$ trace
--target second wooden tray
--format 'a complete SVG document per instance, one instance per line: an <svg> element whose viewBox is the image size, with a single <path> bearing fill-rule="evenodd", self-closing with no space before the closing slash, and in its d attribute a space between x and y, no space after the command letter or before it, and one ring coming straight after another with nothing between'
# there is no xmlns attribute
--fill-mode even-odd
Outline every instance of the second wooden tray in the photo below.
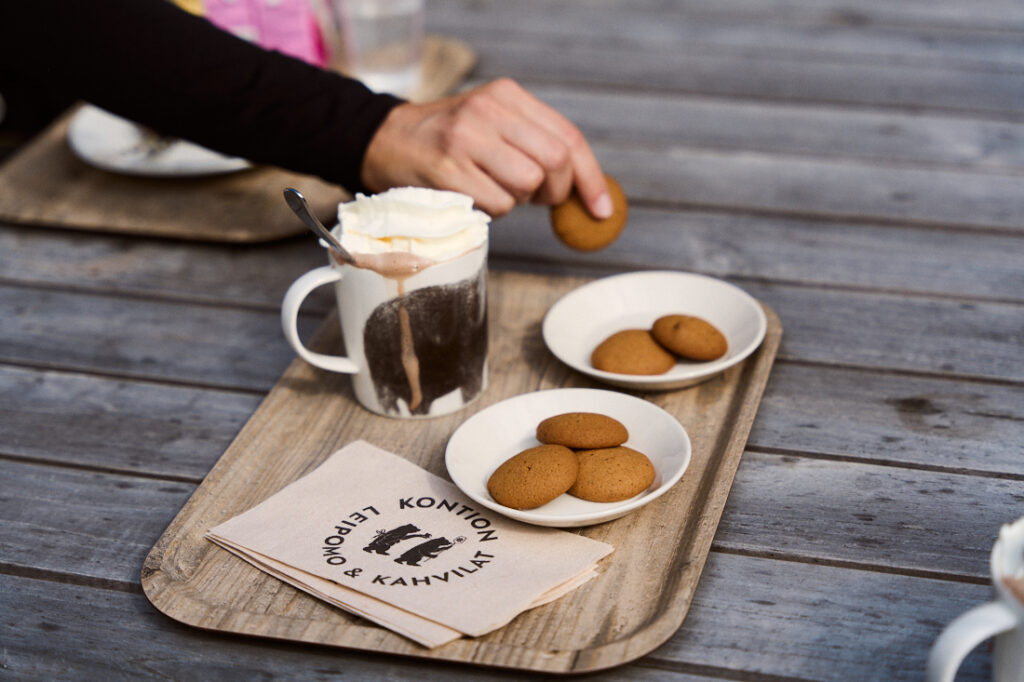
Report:
<svg viewBox="0 0 1024 682"><path fill-rule="evenodd" d="M212 630L443 660L559 673L592 671L621 664L646 654L670 637L682 623L690 605L782 336L778 317L767 307L768 331L761 348L744 362L695 388L641 395L674 415L689 432L694 456L684 478L657 501L620 519L580 530L585 535L614 545L615 552L599 564L599 577L559 600L520 615L508 625L483 637L461 639L431 651L287 586L202 538L207 529L249 508L319 465L328 455L347 443L360 438L397 453L445 478L444 449L450 435L469 415L505 398L531 391L566 386L606 388L562 365L545 347L539 330L544 313L557 298L587 280L493 271L490 280L490 384L484 397L460 413L431 420L398 420L375 416L355 404L347 376L325 373L297 360L292 364L151 551L142 570L142 585L150 601L163 613L184 623ZM311 346L332 353L340 344L337 321L331 315Z"/></svg>
<svg viewBox="0 0 1024 682"><path fill-rule="evenodd" d="M217 242L259 243L302 234L307 230L282 201L281 190L290 186L301 189L316 214L328 225L336 222L337 204L352 197L341 188L314 177L267 166L259 166L235 173L193 178L152 178L109 173L86 164L73 154L66 141L68 124L77 107L51 125L0 166L0 220L43 228L74 229ZM474 51L464 42L445 37L429 36L424 46L424 81L412 99L429 102L450 92L463 82L477 59Z"/></svg>

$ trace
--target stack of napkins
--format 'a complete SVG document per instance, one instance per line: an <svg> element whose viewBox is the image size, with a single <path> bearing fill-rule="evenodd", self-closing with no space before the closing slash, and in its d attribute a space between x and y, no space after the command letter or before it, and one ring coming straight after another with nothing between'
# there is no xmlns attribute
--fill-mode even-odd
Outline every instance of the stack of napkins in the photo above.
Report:
<svg viewBox="0 0 1024 682"><path fill-rule="evenodd" d="M613 551L611 545L559 530L525 525L497 515L471 501L453 485L394 454L358 440L335 453L317 469L246 512L208 530L207 538L266 572L299 589L429 647L439 646L465 635L479 636L502 626L524 611L556 599L596 576L596 561Z"/></svg>

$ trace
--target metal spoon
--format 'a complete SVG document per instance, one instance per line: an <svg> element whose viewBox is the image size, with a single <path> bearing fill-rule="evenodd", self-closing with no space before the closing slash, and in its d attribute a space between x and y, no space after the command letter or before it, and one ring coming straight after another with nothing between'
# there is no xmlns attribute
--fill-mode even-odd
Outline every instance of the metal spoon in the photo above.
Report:
<svg viewBox="0 0 1024 682"><path fill-rule="evenodd" d="M309 229L322 238L334 249L340 259L350 264L354 264L354 258L319 220L311 211L306 200L300 192L293 188L286 188L283 193L287 204Z"/></svg>

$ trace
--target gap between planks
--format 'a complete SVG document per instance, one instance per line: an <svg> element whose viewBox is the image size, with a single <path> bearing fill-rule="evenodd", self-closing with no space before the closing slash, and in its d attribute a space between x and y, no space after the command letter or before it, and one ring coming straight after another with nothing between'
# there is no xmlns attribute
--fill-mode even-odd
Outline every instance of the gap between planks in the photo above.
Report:
<svg viewBox="0 0 1024 682"><path fill-rule="evenodd" d="M811 565L817 565L843 569L863 571L950 582L981 585L988 585L991 581L988 576L976 576L938 571L930 571L923 569L907 569L854 561L816 557L762 550L751 550L728 547L713 541L711 551L723 554Z"/></svg>
<svg viewBox="0 0 1024 682"><path fill-rule="evenodd" d="M825 453L752 445L748 443L746 451L770 456L789 457L814 460L887 467L892 468L992 479L1024 481L1024 474L1020 474L935 465L931 465L909 461L901 461L878 459L849 455Z"/></svg>
<svg viewBox="0 0 1024 682"><path fill-rule="evenodd" d="M656 656L657 649L649 655L633 662L636 666L665 672L697 675L706 678L729 680L740 682L817 682L811 678L784 676L741 670L728 669L712 666L673 661L669 659L661 659Z"/></svg>

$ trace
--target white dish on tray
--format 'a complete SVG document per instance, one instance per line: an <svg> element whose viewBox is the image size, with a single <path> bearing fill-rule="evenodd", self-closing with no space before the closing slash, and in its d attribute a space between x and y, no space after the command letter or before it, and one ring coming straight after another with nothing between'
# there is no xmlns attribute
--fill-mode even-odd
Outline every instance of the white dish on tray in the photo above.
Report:
<svg viewBox="0 0 1024 682"><path fill-rule="evenodd" d="M657 499L680 479L688 466L691 456L691 444L686 431L676 419L659 407L645 400L618 392L594 389L563 388L522 394L494 404L467 419L450 437L446 450L445 461L450 478L463 492L480 505L514 519L539 526L562 527L588 526L618 518ZM655 480L647 490L637 496L619 502L603 503L590 502L565 494L538 508L527 510L516 510L497 503L487 491L487 481L498 466L522 450L540 444L536 439L536 425L545 418L563 413L576 411L601 413L616 419L625 425L630 435L626 445L647 455L656 470Z"/></svg>
<svg viewBox="0 0 1024 682"><path fill-rule="evenodd" d="M767 328L767 318L761 305L742 289L716 278L671 270L628 273L602 278L571 291L556 302L545 316L542 329L544 341L553 354L570 367L609 384L633 390L670 390L695 385L724 371L748 357L763 341ZM686 314L703 318L718 328L727 337L728 351L724 357L707 363L681 360L669 371L660 375L630 375L597 370L590 363L591 353L599 343L615 332L630 328L649 328L657 318L668 314Z"/></svg>
<svg viewBox="0 0 1024 682"><path fill-rule="evenodd" d="M250 161L224 155L184 140L159 137L138 124L92 105L83 105L73 116L68 127L68 143L74 153L84 162L106 171L147 177L189 177L230 173L251 167Z"/></svg>

